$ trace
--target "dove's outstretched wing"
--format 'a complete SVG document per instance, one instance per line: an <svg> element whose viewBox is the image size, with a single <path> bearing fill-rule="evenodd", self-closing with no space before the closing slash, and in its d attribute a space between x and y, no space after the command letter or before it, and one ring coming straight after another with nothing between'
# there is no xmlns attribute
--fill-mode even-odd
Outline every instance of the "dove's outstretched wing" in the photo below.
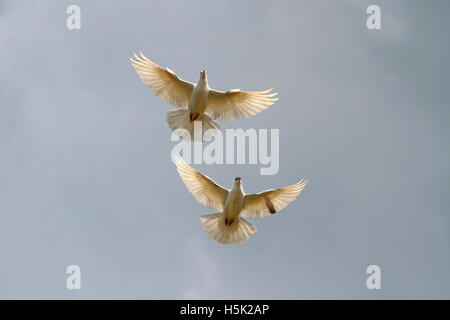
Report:
<svg viewBox="0 0 450 320"><path fill-rule="evenodd" d="M229 191L221 186L217 185L213 180L197 171L190 166L178 155L175 155L174 161L180 176L188 189L199 202L214 210L223 211L226 199L227 199Z"/></svg>
<svg viewBox="0 0 450 320"><path fill-rule="evenodd" d="M302 180L297 183L286 187L274 190L269 190L256 194L246 194L243 201L243 206L241 212L241 216L245 217L254 218L264 217L270 214L273 214L279 211L285 207L297 197L307 184L307 180Z"/></svg>
<svg viewBox="0 0 450 320"><path fill-rule="evenodd" d="M272 104L279 99L274 97L279 93L272 93L273 88L263 91L248 92L237 89L233 89L225 92L222 92L211 89L209 90L208 97L207 106L204 112L216 120L231 120L239 118L246 118L254 115L272 105Z"/></svg>
<svg viewBox="0 0 450 320"><path fill-rule="evenodd" d="M140 52L140 57L134 54L135 59L131 58L130 59L138 74L144 83L151 88L155 95L158 96L166 102L174 106L181 108L187 108L191 94L194 88L194 84L191 83L178 78L176 74L171 70L167 68L165 69L156 64L144 56L142 52Z"/></svg>

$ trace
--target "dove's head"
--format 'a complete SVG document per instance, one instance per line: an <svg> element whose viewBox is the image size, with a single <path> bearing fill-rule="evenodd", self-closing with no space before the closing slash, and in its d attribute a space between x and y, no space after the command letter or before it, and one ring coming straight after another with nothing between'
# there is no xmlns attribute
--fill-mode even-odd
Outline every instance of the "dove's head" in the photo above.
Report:
<svg viewBox="0 0 450 320"><path fill-rule="evenodd" d="M240 177L236 177L235 180L235 184L241 184L241 178Z"/></svg>
<svg viewBox="0 0 450 320"><path fill-rule="evenodd" d="M200 78L202 79L206 79L207 77L207 75L206 70L202 70L200 73Z"/></svg>

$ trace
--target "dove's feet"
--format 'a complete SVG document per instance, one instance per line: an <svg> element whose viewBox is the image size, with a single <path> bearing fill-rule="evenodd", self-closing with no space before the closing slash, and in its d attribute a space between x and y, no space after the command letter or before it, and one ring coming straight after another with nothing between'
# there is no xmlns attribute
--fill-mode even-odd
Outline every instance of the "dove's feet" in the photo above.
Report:
<svg viewBox="0 0 450 320"><path fill-rule="evenodd" d="M198 119L199 115L198 113L190 113L189 116L191 122L193 122Z"/></svg>
<svg viewBox="0 0 450 320"><path fill-rule="evenodd" d="M225 218L225 225L228 226L232 225L234 221L234 220L233 218L229 219L226 217Z"/></svg>

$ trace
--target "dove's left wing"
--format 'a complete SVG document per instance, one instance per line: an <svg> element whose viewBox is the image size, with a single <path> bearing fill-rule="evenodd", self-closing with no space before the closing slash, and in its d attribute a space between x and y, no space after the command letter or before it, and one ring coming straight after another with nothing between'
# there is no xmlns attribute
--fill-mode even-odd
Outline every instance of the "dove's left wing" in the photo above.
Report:
<svg viewBox="0 0 450 320"><path fill-rule="evenodd" d="M297 197L307 184L307 180L300 180L297 184L274 190L269 190L256 194L247 194L244 196L243 205L241 212L241 216L251 218L255 218L264 217L270 214L273 214L279 211L285 207Z"/></svg>
<svg viewBox="0 0 450 320"><path fill-rule="evenodd" d="M144 56L142 52L140 52L140 58L135 54L135 59L131 58L130 59L138 74L144 83L151 88L155 95L158 96L166 102L174 106L181 108L187 108L191 94L194 88L194 84L181 79L171 70L167 68L165 69L161 67L149 59Z"/></svg>
<svg viewBox="0 0 450 320"><path fill-rule="evenodd" d="M276 93L272 93L273 88L263 91L251 92L241 91L238 89L234 89L224 92L218 91L211 89L209 90L208 97L207 106L204 112L216 120L231 120L239 118L246 118L254 115L264 110L279 99L274 97L278 94Z"/></svg>
<svg viewBox="0 0 450 320"><path fill-rule="evenodd" d="M226 189L216 184L213 180L197 171L190 166L177 154L174 160L180 176L188 189L195 197L199 202L214 210L223 211L226 199L227 199L229 191Z"/></svg>

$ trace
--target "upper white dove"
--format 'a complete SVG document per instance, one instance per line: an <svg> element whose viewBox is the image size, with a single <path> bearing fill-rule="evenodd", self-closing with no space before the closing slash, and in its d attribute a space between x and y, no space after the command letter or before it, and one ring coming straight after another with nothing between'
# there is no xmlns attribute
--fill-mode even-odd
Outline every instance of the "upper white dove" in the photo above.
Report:
<svg viewBox="0 0 450 320"><path fill-rule="evenodd" d="M249 117L267 108L278 100L277 93L272 92L273 88L262 91L247 92L234 89L223 92L212 89L208 86L206 70L201 71L197 85L181 79L169 68L163 68L146 58L141 51L139 57L135 54L131 61L136 71L144 83L153 90L154 94L166 102L181 109L168 111L166 119L171 130L184 129L175 132L186 140L194 140L194 122L201 121L202 128L200 140L208 140L220 129L220 125L214 120L230 120Z"/></svg>
<svg viewBox="0 0 450 320"><path fill-rule="evenodd" d="M222 244L239 244L249 239L258 229L241 217L255 218L264 217L277 212L284 208L297 197L307 184L307 180L301 180L297 183L283 188L269 190L255 194L245 194L242 187L242 181L240 177L235 178L234 187L229 190L215 183L213 180L190 167L178 154L173 158L180 176L188 189L199 202L214 210L218 210L219 213L205 215L200 218L203 226L210 238L215 240Z"/></svg>

